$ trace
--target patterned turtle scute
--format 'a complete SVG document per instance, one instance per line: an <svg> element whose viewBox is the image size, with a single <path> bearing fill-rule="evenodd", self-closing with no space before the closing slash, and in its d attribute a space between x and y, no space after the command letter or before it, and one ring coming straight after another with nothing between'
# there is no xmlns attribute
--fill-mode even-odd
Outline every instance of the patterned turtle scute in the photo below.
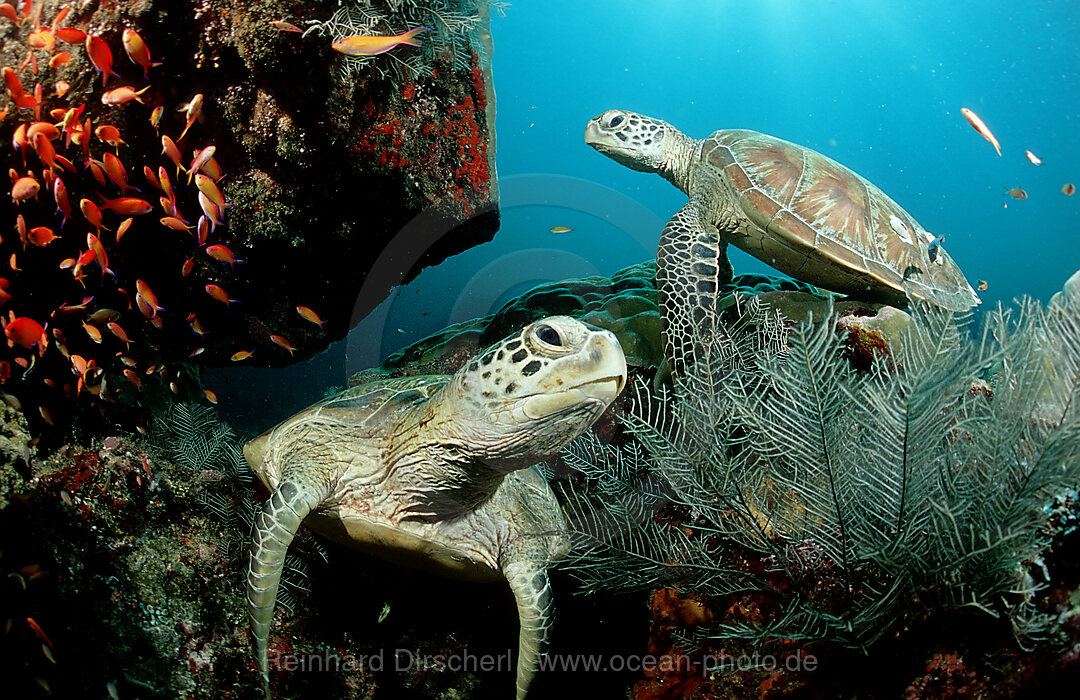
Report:
<svg viewBox="0 0 1080 700"><path fill-rule="evenodd" d="M930 261L927 247L936 238L876 186L830 158L800 146L756 132L744 130L722 130L705 139L702 161L721 172L736 197L742 213L767 235L758 243L732 236L730 242L759 257L759 251L771 252L775 260L764 259L790 274L839 292L876 298L903 305L905 284L915 296L948 308L968 308L978 302L959 269L942 250L941 263ZM914 267L921 271L905 282L904 273Z"/></svg>

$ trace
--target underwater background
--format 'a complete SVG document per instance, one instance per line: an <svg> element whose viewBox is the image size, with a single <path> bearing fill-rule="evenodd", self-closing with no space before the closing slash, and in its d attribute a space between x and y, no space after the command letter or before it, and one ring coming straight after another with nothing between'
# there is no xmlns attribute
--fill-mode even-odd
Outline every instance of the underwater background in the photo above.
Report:
<svg viewBox="0 0 1080 700"><path fill-rule="evenodd" d="M77 214L50 248L3 233L5 313L48 320L49 352L36 335L7 343L0 436L0 657L10 661L13 697L257 697L243 589L253 518L268 494L242 456L246 441L324 396L371 377L453 372L480 348L570 298L576 315L617 332L631 368L629 389L582 439L537 468L561 499L575 553L551 568L556 609L551 658L621 658L694 649L704 660L771 650L823 660L821 669L657 672L611 667L604 673L541 671L530 697L793 697L831 693L853 697L1021 696L1071 685L1080 655L1080 419L1080 274L1080 216L1080 197L1062 190L1079 182L1080 8L1076 2L625 2L437 0L151 0L83 3L59 20L64 0L16 1L23 23L0 26L4 58L32 85L27 43L45 64L47 32L31 32L30 14L106 36L125 83L152 82L151 102L104 109L89 46L56 44L73 54L49 69L73 82L47 99L50 107L87 101L96 126L117 124L131 143L118 152L149 199L138 165L169 167L157 138L192 130L183 150L217 144L230 206L210 243L231 245L241 263L201 253L206 240L141 215L121 245L115 210L101 233L118 275L108 279L102 258L77 286L61 260L90 228ZM970 340L949 315L842 303L813 333L780 323L827 304L760 262L729 248L740 286L782 310L775 318L753 302L723 311L734 359L723 371L665 377L652 264L662 227L687 197L658 176L629 171L583 143L586 121L613 107L662 118L695 139L728 127L758 130L821 152L871 180L937 236L984 301L974 316L993 332ZM432 578L314 537L303 528L288 554L271 633L272 651L303 656L409 648L434 654L461 649L512 655L519 623L506 588ZM275 697L509 697L513 673L366 670L311 673L274 669ZM336 8L349 5L387 34L427 11L459 23L428 35L432 44L350 64L329 48L329 35L292 26L342 27ZM394 248L440 209L459 252ZM145 71L122 54L120 30L137 26L160 63ZM127 189L93 182L86 166L65 176L76 201ZM55 227L60 218L46 192L11 209ZM1001 158L960 112L975 111L1001 140ZM32 174L45 159L24 149L7 153L10 167ZM1021 305L1016 326L992 311L1026 294L1044 304ZM196 213L196 187L178 176L181 210ZM431 264L387 295L381 282L414 269ZM8 104L4 137L30 116ZM808 406L823 385L828 421ZM184 114L205 90L203 121ZM428 70L409 79L396 56ZM843 495L826 492L835 465ZM456 33L459 53L437 43ZM99 136L93 154L113 149Z"/></svg>
<svg viewBox="0 0 1080 700"><path fill-rule="evenodd" d="M246 368L222 381L208 371L206 383L227 395L222 408L247 429L258 430L249 401L282 418L318 395L315 386L342 385L345 377L448 325L493 313L505 302L539 283L614 271L652 257L664 223L685 201L685 195L657 176L633 172L596 153L582 141L586 121L609 108L627 109L662 119L696 139L726 127L757 130L817 150L871 180L937 236L974 286L986 280L980 311L1027 294L1045 301L1080 264L1080 197L1062 194L1065 183L1080 182L1080 4L1069 1L1011 3L838 1L834 2L632 2L618 4L554 0L516 3L491 14L501 226L495 238L428 269L402 287L340 342L306 365L282 371ZM1002 157L962 118L962 106L976 111L1002 143ZM728 247L735 272L778 273L740 250ZM284 385L300 391L293 402L280 403ZM1020 186L1029 194L1017 201L1005 191ZM1025 159L1026 149L1043 160L1039 167ZM566 234L549 233L556 225L574 229Z"/></svg>

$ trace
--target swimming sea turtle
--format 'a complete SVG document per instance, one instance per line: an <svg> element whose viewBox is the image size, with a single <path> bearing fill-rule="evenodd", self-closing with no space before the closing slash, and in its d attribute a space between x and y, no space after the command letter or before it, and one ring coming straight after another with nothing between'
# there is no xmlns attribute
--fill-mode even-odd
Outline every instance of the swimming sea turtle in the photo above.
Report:
<svg viewBox="0 0 1080 700"><path fill-rule="evenodd" d="M626 363L615 335L567 317L552 317L537 321L483 352L452 376L403 377L359 385L313 405L248 443L243 450L247 461L272 493L255 522L247 583L249 614L258 666L269 697L267 645L269 629L286 550L302 522L318 534L380 557L468 580L507 580L516 599L520 623L516 698L523 698L545 646L553 606L546 565L566 552L566 520L549 486L530 466L553 455L591 425L622 390L626 381Z"/></svg>
<svg viewBox="0 0 1080 700"><path fill-rule="evenodd" d="M700 141L691 139L667 123L622 110L609 110L588 122L584 141L606 155L634 170L659 173L690 196L688 203L665 225L657 254L657 285L668 356L678 368L692 353L694 340L712 328L717 287L731 281L733 272L724 250L729 242L777 269L806 282L869 301L906 305L905 292L951 310L965 310L981 302L938 240L876 186L840 164L812 150L750 130L721 130Z"/></svg>

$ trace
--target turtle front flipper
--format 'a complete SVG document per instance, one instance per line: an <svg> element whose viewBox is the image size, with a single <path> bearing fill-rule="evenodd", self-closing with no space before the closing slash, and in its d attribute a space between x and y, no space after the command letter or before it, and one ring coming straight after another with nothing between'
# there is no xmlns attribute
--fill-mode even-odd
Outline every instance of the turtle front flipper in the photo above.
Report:
<svg viewBox="0 0 1080 700"><path fill-rule="evenodd" d="M730 283L733 278L733 269L727 258L725 242L716 228L704 221L701 214L703 208L697 197L693 198L674 215L664 228L658 247L656 281L666 355L676 376L684 374L686 366L702 353L704 341L709 341L716 329L716 295L720 286Z"/></svg>
<svg viewBox="0 0 1080 700"><path fill-rule="evenodd" d="M516 700L523 700L531 682L538 669L540 658L545 654L548 644L549 632L552 626L554 607L550 581L545 568L540 564L525 561L506 564L504 571L516 601L520 623L516 689Z"/></svg>
<svg viewBox="0 0 1080 700"><path fill-rule="evenodd" d="M253 638L257 663L266 697L270 698L268 664L268 636L285 557L289 546L304 519L326 496L326 491L314 489L302 480L284 480L277 487L256 518L253 529L247 581L247 594L249 617Z"/></svg>

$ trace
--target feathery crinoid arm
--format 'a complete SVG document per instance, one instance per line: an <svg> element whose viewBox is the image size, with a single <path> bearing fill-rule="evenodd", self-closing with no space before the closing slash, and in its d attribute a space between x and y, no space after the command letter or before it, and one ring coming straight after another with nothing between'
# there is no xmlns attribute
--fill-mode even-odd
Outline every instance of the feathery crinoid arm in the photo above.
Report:
<svg viewBox="0 0 1080 700"><path fill-rule="evenodd" d="M887 358L878 357L865 381L843 384L843 400L853 409L846 440L847 458L855 472L855 485L864 496L850 502L850 516L857 524L859 557L877 560L886 566L907 557L923 558L938 545L926 535L933 515L932 501L938 493L941 474L949 468L951 445L957 434L971 429L962 399L974 380L992 361L993 348L972 347L964 328L971 314L960 315L913 300L909 309L913 319L899 336L891 339Z"/></svg>
<svg viewBox="0 0 1080 700"><path fill-rule="evenodd" d="M888 337L889 349L861 374L846 357L833 314L789 329L787 350L751 336L770 332L761 324L729 327L706 363L691 364L669 392L640 383L625 422L645 453L635 457L627 446L575 444L577 467L588 479L566 506L578 550L570 559L570 571L590 589L671 585L707 595L718 591L711 573L744 590L761 590L781 603L776 617L759 624L722 624L710 631L715 637L832 639L860 646L874 640L907 614L944 605L967 605L1007 612L1021 642L1048 621L1033 612L1034 583L1026 571L1046 543L1047 513L1055 498L1080 482L1080 274L1045 309L1033 300L990 314L980 335L969 332L967 316L912 302L907 330ZM788 583L729 574L723 548L701 546L705 538L737 544L759 556Z"/></svg>
<svg viewBox="0 0 1080 700"><path fill-rule="evenodd" d="M858 496L858 485L847 455L852 426L851 405L845 400L844 385L859 381L843 355L830 310L823 321L802 323L789 331L790 349L774 362L762 363L745 371L733 373L724 385L733 408L733 418L745 436L736 458L748 469L764 469L769 487L758 507L771 533L795 540L812 540L828 559L848 570L855 556L851 517L852 503Z"/></svg>
<svg viewBox="0 0 1080 700"><path fill-rule="evenodd" d="M988 320L978 351L988 366L984 381L963 397L966 426L951 442L940 494L934 500L930 529L937 546L920 564L929 572L931 580L960 582L938 598L945 603L982 606L1005 590L1023 594L1022 602L1012 610L1011 620L1019 633L1027 634L1041 625L1029 606L1034 587L1020 563L1035 558L1046 543L1047 508L1057 495L1080 484L1080 299L1058 298L1044 309L1034 300L1021 300L1015 314L999 308Z"/></svg>

